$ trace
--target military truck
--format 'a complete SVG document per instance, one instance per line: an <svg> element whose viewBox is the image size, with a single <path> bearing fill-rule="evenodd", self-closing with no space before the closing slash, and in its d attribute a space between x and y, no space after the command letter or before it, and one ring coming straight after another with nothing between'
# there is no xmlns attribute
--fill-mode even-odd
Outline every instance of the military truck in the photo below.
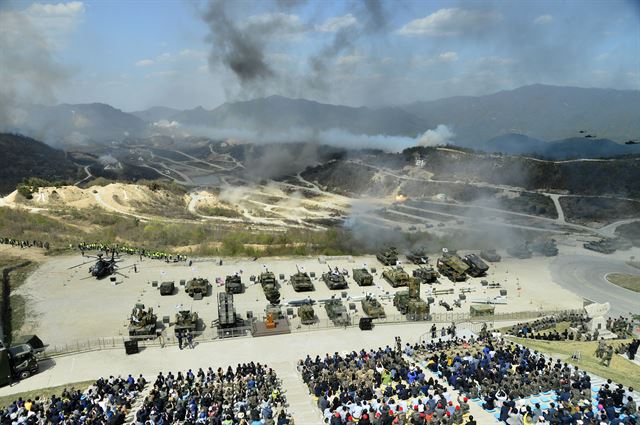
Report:
<svg viewBox="0 0 640 425"><path fill-rule="evenodd" d="M241 280L240 274L235 274L226 276L225 281L225 292L233 294L240 294L244 292L244 286Z"/></svg>
<svg viewBox="0 0 640 425"><path fill-rule="evenodd" d="M507 249L507 253L511 256L515 258L522 259L527 259L532 257L532 252L529 248L529 242L524 242L520 244L513 246Z"/></svg>
<svg viewBox="0 0 640 425"><path fill-rule="evenodd" d="M129 320L128 332L130 336L156 337L157 317L153 312L153 308L145 309L144 304L138 304L133 307Z"/></svg>
<svg viewBox="0 0 640 425"><path fill-rule="evenodd" d="M198 316L197 312L193 312L188 310L182 310L177 312L175 316L175 321L174 330L176 334L181 331L195 332L197 329L198 320Z"/></svg>
<svg viewBox="0 0 640 425"><path fill-rule="evenodd" d="M416 249L411 250L406 256L408 260L414 264L427 264L428 262L428 257L424 249L420 248L416 248Z"/></svg>
<svg viewBox="0 0 640 425"><path fill-rule="evenodd" d="M373 277L366 268L360 268L358 269L352 269L353 277L356 283L360 286L369 286L373 285Z"/></svg>
<svg viewBox="0 0 640 425"><path fill-rule="evenodd" d="M11 384L14 379L25 379L37 373L39 369L38 362L33 349L29 344L20 344L8 348L0 347L0 386Z"/></svg>
<svg viewBox="0 0 640 425"><path fill-rule="evenodd" d="M160 295L163 296L173 295L175 288L175 283L172 281L165 281L167 282L162 282L160 285Z"/></svg>
<svg viewBox="0 0 640 425"><path fill-rule="evenodd" d="M397 264L398 256L398 250L394 247L389 247L389 248L376 254L376 258L383 264L389 266L389 265L394 266Z"/></svg>
<svg viewBox="0 0 640 425"><path fill-rule="evenodd" d="M348 285L344 275L341 274L337 267L333 269L328 265L329 271L322 274L322 279L325 283L329 289L333 290L340 289L347 289Z"/></svg>
<svg viewBox="0 0 640 425"><path fill-rule="evenodd" d="M414 278L418 279L422 283L430 284L438 281L439 273L432 267L421 266L417 269L413 270L412 274Z"/></svg>
<svg viewBox="0 0 640 425"><path fill-rule="evenodd" d="M315 289L310 277L306 272L302 272L298 266L296 266L297 272L293 275L290 276L290 281L292 285L294 290L297 292L314 291Z"/></svg>
<svg viewBox="0 0 640 425"><path fill-rule="evenodd" d="M428 320L430 311L429 304L420 298L420 284L416 279L412 279L407 290L399 291L394 295L393 303L400 313L406 315L409 320Z"/></svg>
<svg viewBox="0 0 640 425"><path fill-rule="evenodd" d="M350 324L350 319L347 310L340 299L332 298L325 302L325 309L330 320L337 326L345 326Z"/></svg>
<svg viewBox="0 0 640 425"><path fill-rule="evenodd" d="M480 257L475 254L469 254L465 256L464 255L463 260L469 267L466 271L466 273L473 277L480 277L485 275L489 268L489 267Z"/></svg>
<svg viewBox="0 0 640 425"><path fill-rule="evenodd" d="M185 287L185 291L189 296L194 297L198 296L203 297L207 295L210 287L209 281L204 278L193 278L187 282Z"/></svg>
<svg viewBox="0 0 640 425"><path fill-rule="evenodd" d="M384 308L378 300L374 297L370 295L366 295L365 299L361 300L361 305L363 310L369 317L376 318L385 318L386 314Z"/></svg>
<svg viewBox="0 0 640 425"><path fill-rule="evenodd" d="M457 254L444 253L444 255L437 260L437 268L439 272L453 282L464 281L466 280L466 273L469 267Z"/></svg>
<svg viewBox="0 0 640 425"><path fill-rule="evenodd" d="M610 239L602 239L597 241L592 241L584 243L583 246L586 249L601 253L607 254L611 254L615 252L617 248L616 247L614 242Z"/></svg>
<svg viewBox="0 0 640 425"><path fill-rule="evenodd" d="M531 250L535 252L539 253L547 257L557 256L559 251L558 250L556 241L553 239L537 239L532 242L530 246Z"/></svg>
<svg viewBox="0 0 640 425"><path fill-rule="evenodd" d="M396 266L398 267L393 267L386 270L382 273L384 279L391 284L392 287L396 288L402 286L408 286L410 280L412 280L408 273L404 271L402 267Z"/></svg>
<svg viewBox="0 0 640 425"><path fill-rule="evenodd" d="M266 298L272 305L278 305L280 302L280 294L279 290L280 286L275 277L275 274L269 270L265 269L266 270L259 275L257 280L261 285Z"/></svg>
<svg viewBox="0 0 640 425"><path fill-rule="evenodd" d="M300 317L302 325L310 325L315 323L316 321L315 313L313 307L309 302L298 307L298 316Z"/></svg>
<svg viewBox="0 0 640 425"><path fill-rule="evenodd" d="M480 257L485 260L491 262L500 262L501 260L501 256L497 253L495 249L487 249L485 250L481 250L480 253Z"/></svg>

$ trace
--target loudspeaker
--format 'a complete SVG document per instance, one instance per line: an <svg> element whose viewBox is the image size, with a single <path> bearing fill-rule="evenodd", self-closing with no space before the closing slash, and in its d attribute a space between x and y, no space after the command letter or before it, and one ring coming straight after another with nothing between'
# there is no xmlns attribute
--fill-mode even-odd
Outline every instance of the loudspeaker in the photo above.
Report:
<svg viewBox="0 0 640 425"><path fill-rule="evenodd" d="M127 355L134 354L138 353L139 351L138 341L136 340L134 340L124 341L125 351Z"/></svg>
<svg viewBox="0 0 640 425"><path fill-rule="evenodd" d="M366 318L362 317L364 318L360 318L359 323L359 328L362 330L372 330L373 325L372 324L372 318Z"/></svg>

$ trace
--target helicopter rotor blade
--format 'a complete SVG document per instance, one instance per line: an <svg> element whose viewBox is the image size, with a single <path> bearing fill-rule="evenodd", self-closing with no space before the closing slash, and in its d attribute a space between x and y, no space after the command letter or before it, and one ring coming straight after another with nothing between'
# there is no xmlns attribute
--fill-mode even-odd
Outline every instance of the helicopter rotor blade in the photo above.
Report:
<svg viewBox="0 0 640 425"><path fill-rule="evenodd" d="M83 262L83 263L72 266L67 269L74 269L74 268L82 266L88 264L95 262L93 261L86 261L88 262Z"/></svg>

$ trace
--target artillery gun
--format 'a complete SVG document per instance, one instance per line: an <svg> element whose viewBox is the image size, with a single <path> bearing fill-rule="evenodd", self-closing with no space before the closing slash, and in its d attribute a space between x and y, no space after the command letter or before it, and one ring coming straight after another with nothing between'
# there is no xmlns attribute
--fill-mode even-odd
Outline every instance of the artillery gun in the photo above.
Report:
<svg viewBox="0 0 640 425"><path fill-rule="evenodd" d="M198 296L198 295L202 297L208 294L209 289L210 285L208 280L204 278L194 278L187 282L185 287L185 291L189 296L194 297Z"/></svg>
<svg viewBox="0 0 640 425"><path fill-rule="evenodd" d="M428 262L428 257L424 249L420 248L416 248L416 249L411 250L406 256L408 260L414 264L427 264Z"/></svg>
<svg viewBox="0 0 640 425"><path fill-rule="evenodd" d="M376 254L376 258L383 264L389 266L389 265L394 266L397 264L398 256L398 250L394 247L389 247L389 248Z"/></svg>
<svg viewBox="0 0 640 425"><path fill-rule="evenodd" d="M399 291L394 295L393 303L400 313L406 315L409 320L428 320L430 311L429 304L420 298L420 284L416 279L411 279L407 290Z"/></svg>
<svg viewBox="0 0 640 425"><path fill-rule="evenodd" d="M297 273L291 275L290 280L294 290L297 292L314 291L315 289L310 277L306 272L301 271L299 267L296 265Z"/></svg>
<svg viewBox="0 0 640 425"><path fill-rule="evenodd" d="M497 253L495 249L487 249L485 250L481 250L480 253L480 257L485 260L491 262L500 262L501 260L501 256Z"/></svg>
<svg viewBox="0 0 640 425"><path fill-rule="evenodd" d="M240 294L244 292L244 286L238 273L232 275L226 276L225 281L225 292L233 294Z"/></svg>
<svg viewBox="0 0 640 425"><path fill-rule="evenodd" d="M344 276L340 273L337 267L333 269L328 264L329 271L322 274L322 278L324 282L325 282L329 289L333 290L338 289L347 289L348 285L346 280Z"/></svg>
<svg viewBox="0 0 640 425"><path fill-rule="evenodd" d="M557 242L553 239L539 239L531 242L531 250L535 252L539 253L547 257L557 256L558 254Z"/></svg>
<svg viewBox="0 0 640 425"><path fill-rule="evenodd" d="M132 310L129 320L128 332L130 336L156 337L157 317L153 312L153 308L145 309L144 304L136 304Z"/></svg>
<svg viewBox="0 0 640 425"><path fill-rule="evenodd" d="M432 267L421 266L417 269L413 270L412 274L414 278L418 279L421 283L425 283L430 284L436 282L440 274Z"/></svg>
<svg viewBox="0 0 640 425"><path fill-rule="evenodd" d="M325 309L330 320L337 326L346 326L350 323L350 319L347 310L340 299L332 298L325 301Z"/></svg>
<svg viewBox="0 0 640 425"><path fill-rule="evenodd" d="M176 312L174 330L176 334L181 331L186 331L193 332L197 330L198 318L197 312L193 312L188 310L182 310L177 313Z"/></svg>
<svg viewBox="0 0 640 425"><path fill-rule="evenodd" d="M273 305L278 305L280 302L280 294L279 290L280 286L275 277L275 274L266 269L258 277L258 281L261 285L266 298Z"/></svg>
<svg viewBox="0 0 640 425"><path fill-rule="evenodd" d="M361 305L364 312L369 316L373 318L385 318L386 314L382 305L376 298L370 295L366 295L365 299L361 300Z"/></svg>
<svg viewBox="0 0 640 425"><path fill-rule="evenodd" d="M470 254L463 257L463 260L468 266L466 273L473 277L480 277L485 275L489 268L489 267L480 257L475 254Z"/></svg>
<svg viewBox="0 0 640 425"><path fill-rule="evenodd" d="M300 317L302 325L310 325L316 322L315 312L311 303L310 302L302 304L298 308L298 316Z"/></svg>
<svg viewBox="0 0 640 425"><path fill-rule="evenodd" d="M358 269L352 269L353 277L356 283L360 286L369 286L373 285L373 277L366 268L360 268Z"/></svg>
<svg viewBox="0 0 640 425"><path fill-rule="evenodd" d="M407 272L405 272L403 268L398 266L385 270L383 273L383 278L389 282L391 286L395 288L401 286L408 286L410 280L412 279Z"/></svg>
<svg viewBox="0 0 640 425"><path fill-rule="evenodd" d="M511 247L507 249L507 253L513 257L520 259L527 259L532 257L532 252L529 248L529 242L524 242L524 243Z"/></svg>
<svg viewBox="0 0 640 425"><path fill-rule="evenodd" d="M466 273L469 267L458 255L445 252L443 256L437 260L437 268L440 273L448 278L453 282L464 281L466 280Z"/></svg>

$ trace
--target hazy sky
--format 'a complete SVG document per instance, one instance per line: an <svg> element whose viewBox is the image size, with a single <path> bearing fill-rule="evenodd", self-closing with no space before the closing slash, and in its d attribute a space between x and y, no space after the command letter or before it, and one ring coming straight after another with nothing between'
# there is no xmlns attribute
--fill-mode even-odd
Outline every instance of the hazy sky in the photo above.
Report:
<svg viewBox="0 0 640 425"><path fill-rule="evenodd" d="M0 89L2 96L41 102L104 102L127 111L162 105L180 108L214 107L225 101L276 94L358 106L394 104L466 94L483 94L533 83L627 89L640 89L640 3L636 1L471 1L315 1L293 0L212 2L202 1L101 1L35 3L28 1L0 1Z"/></svg>

